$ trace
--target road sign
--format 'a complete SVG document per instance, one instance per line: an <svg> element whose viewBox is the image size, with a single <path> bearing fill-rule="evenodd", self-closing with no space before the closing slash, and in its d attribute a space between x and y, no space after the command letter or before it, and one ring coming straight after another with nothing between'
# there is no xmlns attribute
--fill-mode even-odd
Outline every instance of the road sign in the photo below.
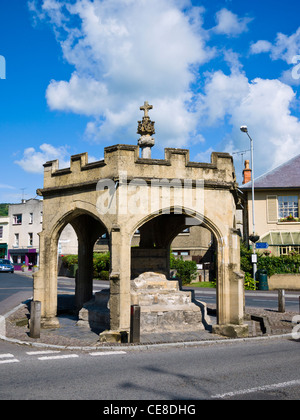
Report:
<svg viewBox="0 0 300 420"><path fill-rule="evenodd" d="M267 242L257 242L256 245L256 249L267 249L269 245Z"/></svg>

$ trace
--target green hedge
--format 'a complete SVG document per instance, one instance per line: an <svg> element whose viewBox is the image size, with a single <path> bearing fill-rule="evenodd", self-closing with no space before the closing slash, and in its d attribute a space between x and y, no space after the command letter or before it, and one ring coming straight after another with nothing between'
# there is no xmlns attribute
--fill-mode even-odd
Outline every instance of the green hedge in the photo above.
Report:
<svg viewBox="0 0 300 420"><path fill-rule="evenodd" d="M278 256L266 255L262 253L257 253L257 269L265 269L269 277L275 274L298 273L300 272L300 255L296 253L282 256ZM253 269L251 259L252 250L248 250L244 244L241 244L241 269L246 273L251 276L253 275ZM249 279L249 275L247 278Z"/></svg>
<svg viewBox="0 0 300 420"><path fill-rule="evenodd" d="M100 279L107 280L109 277L110 255L108 251L107 253L93 253L93 263L94 277ZM78 264L78 255L65 255L67 256L62 256L62 261L65 267L71 270L72 266L76 264Z"/></svg>

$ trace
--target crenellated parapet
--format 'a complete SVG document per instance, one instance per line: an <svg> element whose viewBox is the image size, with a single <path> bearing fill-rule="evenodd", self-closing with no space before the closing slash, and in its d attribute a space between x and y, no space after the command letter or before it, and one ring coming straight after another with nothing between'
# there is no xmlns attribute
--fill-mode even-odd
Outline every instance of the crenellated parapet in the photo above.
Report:
<svg viewBox="0 0 300 420"><path fill-rule="evenodd" d="M189 149L165 148L165 159L145 159L139 157L139 146L118 144L104 148L104 159L96 162L88 162L88 154L84 153L71 156L70 161L70 167L60 169L58 160L51 161L44 163L44 188L37 191L41 195L51 190L68 189L79 186L93 189L100 179L109 179L118 180L121 173L126 172L128 181L134 178L151 179L181 179L204 180L206 186L225 188L232 188L235 184L235 179L233 161L231 155L224 153L212 152L210 163L190 161L189 153Z"/></svg>

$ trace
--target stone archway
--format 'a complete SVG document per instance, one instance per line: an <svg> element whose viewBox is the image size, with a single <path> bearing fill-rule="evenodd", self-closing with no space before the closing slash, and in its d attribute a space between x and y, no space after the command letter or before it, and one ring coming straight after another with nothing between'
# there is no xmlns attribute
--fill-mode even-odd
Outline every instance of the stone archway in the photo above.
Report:
<svg viewBox="0 0 300 420"><path fill-rule="evenodd" d="M243 325L240 330L244 328L243 318L243 277L239 272L239 268L238 264L224 264L225 256L224 239L220 230L213 222L206 217L196 213L191 217L192 212L191 209L184 209L163 209L157 214L149 215L138 223L134 228L134 232L138 229L140 233L140 246L131 249L131 280L145 271L154 271L165 275L169 278L170 266L169 268L170 246L173 239L185 228L191 225L191 219L195 221L192 225L197 223L210 231L214 236L216 243L216 248L217 258L216 263L217 267L216 271L217 275L217 322L219 326L223 325L232 324ZM223 333L222 327L216 327L216 331ZM235 239L230 239L237 243L236 232L233 233ZM233 297L228 300L228 295ZM167 211L169 214L163 213Z"/></svg>
<svg viewBox="0 0 300 420"><path fill-rule="evenodd" d="M77 208L59 216L54 224L48 231L46 226L40 234L40 270L34 274L34 300L38 300L42 302L42 327L47 328L58 326L57 313L57 246L60 235L67 224L71 224L77 236L78 242L78 268L75 279L75 309L77 312L82 308L83 304L91 299L93 295L93 250L95 242L102 234L108 231L102 222L97 216L84 209Z"/></svg>

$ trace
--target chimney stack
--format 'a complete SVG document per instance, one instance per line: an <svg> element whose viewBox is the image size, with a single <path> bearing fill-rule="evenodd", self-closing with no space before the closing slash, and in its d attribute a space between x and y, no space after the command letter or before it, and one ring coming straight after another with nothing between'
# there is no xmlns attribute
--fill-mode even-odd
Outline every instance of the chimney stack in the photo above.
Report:
<svg viewBox="0 0 300 420"><path fill-rule="evenodd" d="M251 181L251 169L249 167L249 160L245 160L245 169L243 171L243 184L245 184Z"/></svg>

